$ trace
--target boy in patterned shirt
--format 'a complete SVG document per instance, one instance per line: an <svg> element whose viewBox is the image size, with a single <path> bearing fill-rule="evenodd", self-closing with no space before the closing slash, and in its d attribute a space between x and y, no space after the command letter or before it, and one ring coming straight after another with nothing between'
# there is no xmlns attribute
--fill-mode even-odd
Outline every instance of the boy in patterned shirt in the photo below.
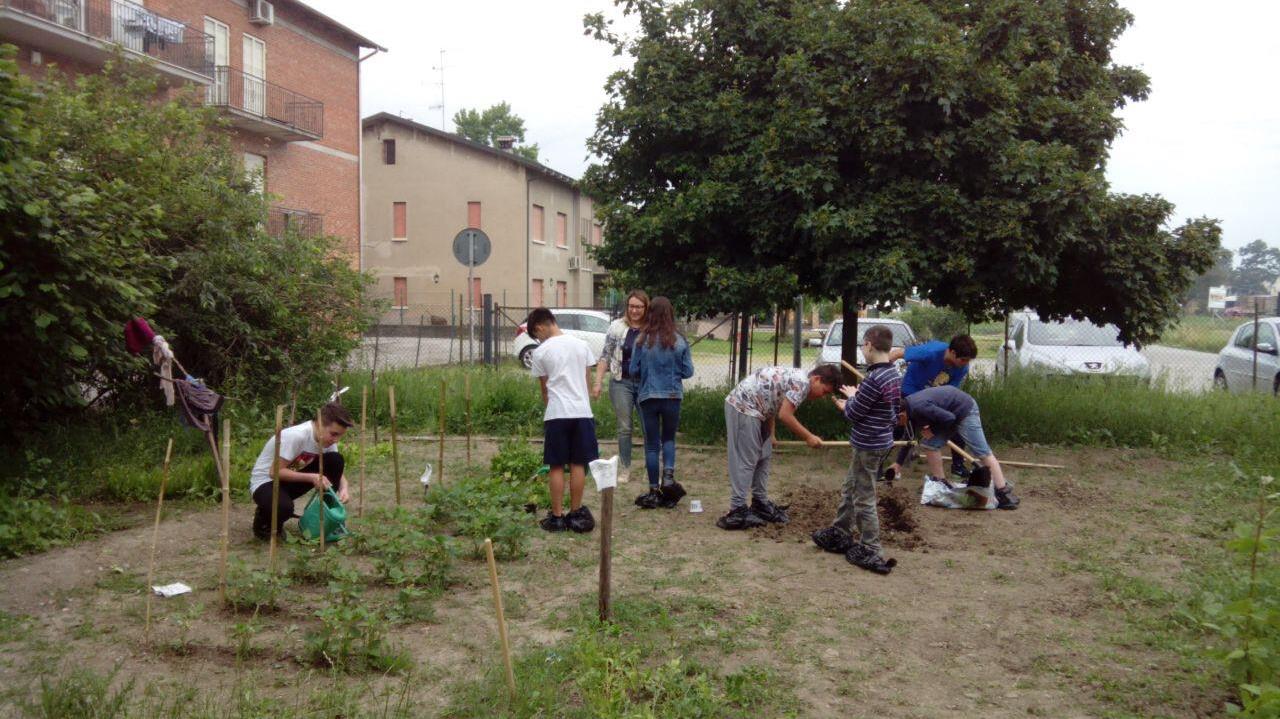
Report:
<svg viewBox="0 0 1280 719"><path fill-rule="evenodd" d="M833 365L824 365L810 371L785 367L763 367L744 379L726 398L725 409L728 446L728 469L731 488L730 511L717 520L717 526L727 530L747 529L770 523L785 524L788 520L785 511L768 499L767 488L776 424L779 420L811 448L821 447L822 440L803 426L795 416L796 409L804 401L823 397L833 392L840 382L840 371ZM752 496L751 505L747 504L748 490Z"/></svg>
<svg viewBox="0 0 1280 719"><path fill-rule="evenodd" d="M901 392L901 376L888 360L893 341L892 332L884 325L874 325L864 335L863 352L869 362L865 378L857 387L840 387L847 400L835 399L836 404L850 423L850 442L854 451L845 482L843 495L833 526L813 532L812 539L821 549L844 554L849 563L879 574L888 574L897 561L884 558L880 540L875 482L880 467L893 446L893 430L898 421ZM857 535L852 535L856 525Z"/></svg>

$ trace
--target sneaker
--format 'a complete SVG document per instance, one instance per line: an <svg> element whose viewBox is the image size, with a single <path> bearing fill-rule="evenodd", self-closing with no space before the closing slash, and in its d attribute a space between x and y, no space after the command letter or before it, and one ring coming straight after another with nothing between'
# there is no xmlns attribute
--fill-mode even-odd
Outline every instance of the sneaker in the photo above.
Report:
<svg viewBox="0 0 1280 719"><path fill-rule="evenodd" d="M753 498L750 509L754 513L766 522L780 524L784 524L788 523L789 519L785 511L787 506L779 506L767 499L762 501Z"/></svg>
<svg viewBox="0 0 1280 719"><path fill-rule="evenodd" d="M568 529L567 519L563 516L557 516L550 512L540 521L540 525L543 530L550 532L562 532Z"/></svg>
<svg viewBox="0 0 1280 719"><path fill-rule="evenodd" d="M727 530L736 530L756 528L765 525L766 521L753 512L748 506L744 505L730 511L718 519L716 523L719 528Z"/></svg>
<svg viewBox="0 0 1280 719"><path fill-rule="evenodd" d="M859 542L852 545L845 555L849 563L877 574L888 575L896 564L895 558L887 560L870 547Z"/></svg>
<svg viewBox="0 0 1280 719"><path fill-rule="evenodd" d="M623 467L618 470L617 481L618 484L625 484L629 482L630 476L630 467Z"/></svg>
<svg viewBox="0 0 1280 719"><path fill-rule="evenodd" d="M1019 506L1020 500L1017 496L1013 494L1011 485L1007 485L1004 488L995 490L995 495L997 502L997 509L1014 510Z"/></svg>
<svg viewBox="0 0 1280 719"><path fill-rule="evenodd" d="M852 547L853 541L850 533L835 525L814 531L810 537L817 546L825 551L840 554L844 554Z"/></svg>
<svg viewBox="0 0 1280 719"><path fill-rule="evenodd" d="M660 498L659 505L664 508L674 508L678 503L687 493L683 486L674 479L674 468L667 468L663 470L661 484L659 491Z"/></svg>
<svg viewBox="0 0 1280 719"><path fill-rule="evenodd" d="M657 508L661 501L661 496L657 488L651 486L647 492L636 497L635 505L643 509L650 509Z"/></svg>
<svg viewBox="0 0 1280 719"><path fill-rule="evenodd" d="M951 474L958 478L967 480L971 475L970 470L962 463L952 463L951 468Z"/></svg>
<svg viewBox="0 0 1280 719"><path fill-rule="evenodd" d="M576 510L569 512L566 516L566 527L576 533L589 533L594 529L595 525L594 519L588 507L583 505Z"/></svg>

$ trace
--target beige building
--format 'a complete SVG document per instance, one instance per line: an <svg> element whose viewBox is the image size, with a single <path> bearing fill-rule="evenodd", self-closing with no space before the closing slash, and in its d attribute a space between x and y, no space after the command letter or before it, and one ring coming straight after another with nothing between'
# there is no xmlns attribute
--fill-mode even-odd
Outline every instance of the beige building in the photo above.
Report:
<svg viewBox="0 0 1280 719"><path fill-rule="evenodd" d="M603 291L604 275L595 271L586 247L601 242L602 228L593 218L593 202L578 190L576 181L537 162L387 113L380 113L363 119L364 232L361 266L377 275L376 295L408 310L415 319L421 311L438 318L450 316L447 310L467 294L468 270L452 254L453 237L470 226L482 229L491 240L492 252L486 263L475 269L471 292L477 307L483 294L492 294L495 302L510 307L589 307Z"/></svg>

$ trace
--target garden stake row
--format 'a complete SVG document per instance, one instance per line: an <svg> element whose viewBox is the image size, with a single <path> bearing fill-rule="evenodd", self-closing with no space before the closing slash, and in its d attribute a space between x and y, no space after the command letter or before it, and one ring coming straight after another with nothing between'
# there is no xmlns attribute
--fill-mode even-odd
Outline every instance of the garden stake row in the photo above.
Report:
<svg viewBox="0 0 1280 719"><path fill-rule="evenodd" d="M272 502L269 553L269 570L274 575L277 542L279 511L280 478L279 473L280 453L281 449L280 445L283 420L283 405L276 405L275 429L274 456L271 468L271 474L273 487L272 492Z"/></svg>
<svg viewBox="0 0 1280 719"><path fill-rule="evenodd" d="M490 538L486 538L485 543L486 554L489 568L499 634L505 667L506 679L511 700L514 701L516 697L516 688L505 619L492 541Z"/></svg>
<svg viewBox="0 0 1280 719"><path fill-rule="evenodd" d="M231 421L224 417L223 424L223 450L222 454L223 470L221 474L222 515L221 562L219 577L219 589L221 601L225 604L226 598L226 583L229 548L229 531L231 504L230 499L229 486L231 467Z"/></svg>
<svg viewBox="0 0 1280 719"><path fill-rule="evenodd" d="M396 421L396 411L395 392L394 385L388 386L389 396L389 404L391 428L391 438L393 461L393 468L395 487L395 498L397 507L401 506L401 485L398 458Z"/></svg>
<svg viewBox="0 0 1280 719"><path fill-rule="evenodd" d="M438 465L436 473L436 479L443 487L444 461L445 425L446 397L446 382L444 378L440 379L439 430L440 441L438 455Z"/></svg>
<svg viewBox="0 0 1280 719"><path fill-rule="evenodd" d="M320 478L320 486L314 490L316 498L319 502L319 543L320 553L324 552L326 547L325 536L325 516L327 512L327 505L325 501L325 492L324 457L325 453L322 416L319 410L316 414L316 428L320 430L321 436L318 458L318 471Z"/></svg>
<svg viewBox="0 0 1280 719"><path fill-rule="evenodd" d="M609 621L611 613L611 540L613 512L614 487L607 487L601 491L600 559L599 578L599 617L601 621Z"/></svg>
<svg viewBox="0 0 1280 719"><path fill-rule="evenodd" d="M466 436L466 458L467 466L470 467L472 459L471 454L472 445L471 440L472 431L471 422L471 390L470 373L464 374L464 381Z"/></svg>
<svg viewBox="0 0 1280 719"><path fill-rule="evenodd" d="M153 593L152 584L154 576L156 549L163 504L164 494L169 474L173 440L171 436L168 441L164 460L161 483L159 493L146 583L144 589L147 598L146 600L144 626L144 644L150 646L149 634Z"/></svg>
<svg viewBox="0 0 1280 719"><path fill-rule="evenodd" d="M363 489L365 474L365 454L366 450L365 437L367 404L368 394L368 385L362 388L362 398L359 442L360 446L360 459L358 493L358 516L363 517Z"/></svg>

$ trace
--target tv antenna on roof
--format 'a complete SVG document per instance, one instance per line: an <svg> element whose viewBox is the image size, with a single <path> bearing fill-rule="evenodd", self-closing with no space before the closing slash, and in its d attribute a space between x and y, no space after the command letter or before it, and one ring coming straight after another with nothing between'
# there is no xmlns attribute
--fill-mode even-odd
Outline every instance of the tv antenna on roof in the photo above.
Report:
<svg viewBox="0 0 1280 719"><path fill-rule="evenodd" d="M437 84L440 89L440 102L437 104L431 104L428 109L439 109L441 112L441 129L448 133L448 128L446 119L445 96L445 49L439 50L440 60L438 65L431 68L439 73L439 80Z"/></svg>

